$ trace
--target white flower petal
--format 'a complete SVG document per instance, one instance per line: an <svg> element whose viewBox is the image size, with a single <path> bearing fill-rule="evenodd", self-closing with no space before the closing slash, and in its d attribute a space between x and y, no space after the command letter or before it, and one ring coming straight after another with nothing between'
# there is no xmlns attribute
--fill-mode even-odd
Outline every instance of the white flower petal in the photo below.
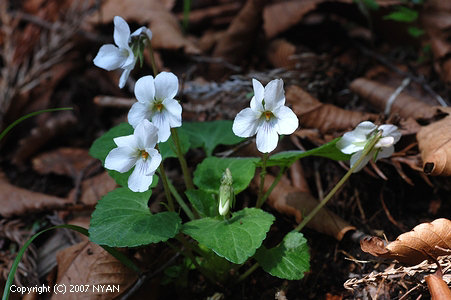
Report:
<svg viewBox="0 0 451 300"><path fill-rule="evenodd" d="M111 44L107 44L102 46L93 61L96 66L104 69L109 71L117 69L122 66L126 59L121 53L120 49L115 46Z"/></svg>
<svg viewBox="0 0 451 300"><path fill-rule="evenodd" d="M123 173L131 169L137 160L138 151L130 147L119 147L111 150L107 156L105 160L105 168Z"/></svg>
<svg viewBox="0 0 451 300"><path fill-rule="evenodd" d="M275 124L277 133L287 135L291 134L298 128L299 122L297 117L291 109L285 106L280 106L277 110L273 112L274 115L277 119L277 123Z"/></svg>
<svg viewBox="0 0 451 300"><path fill-rule="evenodd" d="M264 112L266 110L263 107L262 101L257 100L257 99L254 95L251 100L250 103L250 107L253 111L257 112L261 113L260 114Z"/></svg>
<svg viewBox="0 0 451 300"><path fill-rule="evenodd" d="M271 81L265 86L264 92L265 110L273 111L275 109L285 104L285 97L283 87L283 81L280 79L276 79Z"/></svg>
<svg viewBox="0 0 451 300"><path fill-rule="evenodd" d="M123 48L128 47L130 35L130 29L127 23L123 18L119 16L115 16L114 19L114 35L113 33L115 44L121 48Z"/></svg>
<svg viewBox="0 0 451 300"><path fill-rule="evenodd" d="M271 120L269 122L267 121L262 122L261 126L258 128L257 132L257 136L256 140L257 148L260 152L264 153L268 153L272 151L276 148L278 141L279 137L276 131L274 121L272 123Z"/></svg>
<svg viewBox="0 0 451 300"><path fill-rule="evenodd" d="M153 76L150 75L139 78L136 83L134 90L135 96L139 102L143 103L147 103L154 102L155 94L155 87L154 80Z"/></svg>
<svg viewBox="0 0 451 300"><path fill-rule="evenodd" d="M378 153L377 156L376 160L380 159L381 158L387 158L391 156L394 152L394 146L389 146L391 147L380 148Z"/></svg>
<svg viewBox="0 0 451 300"><path fill-rule="evenodd" d="M130 69L124 69L120 77L119 82L119 88L121 88L122 89L125 85L132 69L132 68Z"/></svg>
<svg viewBox="0 0 451 300"><path fill-rule="evenodd" d="M165 114L162 112L161 112L154 114L152 117L152 122L158 129L158 142L163 142L167 141L171 134L170 129L170 125Z"/></svg>
<svg viewBox="0 0 451 300"><path fill-rule="evenodd" d="M178 91L178 78L173 73L167 72L160 72L155 78L155 99L163 100L166 99L170 99L174 98Z"/></svg>
<svg viewBox="0 0 451 300"><path fill-rule="evenodd" d="M148 38L149 42L152 38L152 34L151 30L144 26L141 27L133 32L131 35L131 37L135 36L144 35Z"/></svg>
<svg viewBox="0 0 451 300"><path fill-rule="evenodd" d="M253 98L251 100L250 107L255 111L264 111L262 104L262 102L264 98L264 88L262 84L257 80L256 79L252 79L254 94Z"/></svg>
<svg viewBox="0 0 451 300"><path fill-rule="evenodd" d="M165 111L164 112L166 115L168 121L171 128L176 127L180 127L182 123L182 119L181 116L182 112L182 108L178 101L174 99L165 99L162 103Z"/></svg>
<svg viewBox="0 0 451 300"><path fill-rule="evenodd" d="M141 159L139 159L136 164L134 169L128 180L128 188L134 192L144 192L148 190L153 180L154 173L149 173L148 171L150 168L150 161L148 160L145 161Z"/></svg>
<svg viewBox="0 0 451 300"><path fill-rule="evenodd" d="M399 131L397 126L388 124L384 124L386 125L380 125L378 128L378 129L383 131L382 133L382 137L392 136L394 139L394 143L398 142L400 140L401 136L401 132Z"/></svg>
<svg viewBox="0 0 451 300"><path fill-rule="evenodd" d="M162 159L162 157L158 151L158 150L151 148L146 148L146 152L150 155L149 156L148 160L150 160L149 169L148 167L149 174L151 173L155 173L156 169L157 170L161 163Z"/></svg>
<svg viewBox="0 0 451 300"><path fill-rule="evenodd" d="M364 141L358 140L357 142L361 142L363 143L357 145L353 143L356 142L356 141L355 136L351 135L350 136L350 132L344 134L342 138L336 143L336 147L342 152L346 154L351 154L364 149L365 144Z"/></svg>
<svg viewBox="0 0 451 300"><path fill-rule="evenodd" d="M122 50L122 54L125 58L125 60L121 68L125 69L129 69L130 71L133 69L134 69L137 59L134 55L132 50L131 48L127 46L126 48L120 49Z"/></svg>
<svg viewBox="0 0 451 300"><path fill-rule="evenodd" d="M376 130L377 126L371 122L369 121L364 121L357 125L357 126L353 131L349 132L353 134L350 134L355 137L356 141L360 141L367 140L367 139L372 132Z"/></svg>
<svg viewBox="0 0 451 300"><path fill-rule="evenodd" d="M157 127L152 124L151 122L146 119L144 119L137 125L135 131L134 130L134 135L138 145L138 149L143 150L147 148L152 148L156 145L158 137L158 131Z"/></svg>
<svg viewBox="0 0 451 300"><path fill-rule="evenodd" d="M234 120L232 129L235 135L242 137L250 137L256 134L258 126L258 121L259 115L250 108L246 108L239 112L236 116Z"/></svg>
<svg viewBox="0 0 451 300"><path fill-rule="evenodd" d="M113 139L115 143L118 147L129 147L133 149L138 149L138 145L136 140L133 134L132 135L124 136L117 137Z"/></svg>
<svg viewBox="0 0 451 300"><path fill-rule="evenodd" d="M372 152L374 151L371 151L363 160L353 172L354 173L358 172L359 171L365 167L367 163L368 163L372 156ZM361 156L363 152L363 150L355 153L351 156L350 163L350 164L352 168L357 161L358 161Z"/></svg>
<svg viewBox="0 0 451 300"><path fill-rule="evenodd" d="M377 142L374 147L377 148L386 148L392 146L394 143L394 138L391 136L387 136L385 137L381 137Z"/></svg>
<svg viewBox="0 0 451 300"><path fill-rule="evenodd" d="M151 116L151 112L148 104L144 104L139 102L137 102L132 105L127 117L130 124L134 128L136 128L139 123L143 120L146 119L150 120Z"/></svg>

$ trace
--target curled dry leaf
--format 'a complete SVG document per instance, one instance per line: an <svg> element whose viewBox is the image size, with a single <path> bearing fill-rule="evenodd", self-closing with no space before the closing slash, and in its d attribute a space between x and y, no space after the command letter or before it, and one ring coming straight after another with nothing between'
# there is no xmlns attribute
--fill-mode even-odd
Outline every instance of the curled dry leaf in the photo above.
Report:
<svg viewBox="0 0 451 300"><path fill-rule="evenodd" d="M220 57L231 63L240 63L247 53L248 53L256 38L258 30L259 30L262 22L262 10L267 0L248 0L242 9L234 19L225 33L218 42L213 52L213 57ZM224 67L223 65L213 64L210 69L212 74L220 74Z"/></svg>
<svg viewBox="0 0 451 300"><path fill-rule="evenodd" d="M13 185L8 182L5 177L0 174L0 215L7 218L17 215L28 215L28 214L45 210L58 209L64 208L69 203L66 199L27 190Z"/></svg>
<svg viewBox="0 0 451 300"><path fill-rule="evenodd" d="M376 108L383 112L391 95L395 92L396 89L365 78L358 78L353 81L350 86L350 89L366 100ZM425 103L403 92L401 92L396 98L391 107L391 113L395 113L403 118L426 119L432 118L436 113L436 108Z"/></svg>
<svg viewBox="0 0 451 300"><path fill-rule="evenodd" d="M303 215L306 215L316 207L320 203L309 193L301 190L292 186L287 178L284 178L277 184L268 198L267 203L272 207L281 213L296 217L296 222L301 223ZM326 208L324 206L306 226L321 233L326 234L335 238L340 241L348 231L357 229L355 227L348 223L337 215ZM264 188L265 192L269 189L275 177L267 174L266 176ZM255 176L254 178L252 187L257 191L260 181L259 176Z"/></svg>
<svg viewBox="0 0 451 300"><path fill-rule="evenodd" d="M99 246L89 241L85 241L63 250L57 253L58 271L57 284L65 284L68 288L72 283L80 286L89 285L89 290L83 293L83 299L112 299L117 297L124 293L133 283L137 278L136 274L112 256ZM66 294L53 294L51 299L80 299L80 293L68 293ZM97 291L92 286L99 286L108 287L119 286L118 290L110 291L101 290Z"/></svg>
<svg viewBox="0 0 451 300"><path fill-rule="evenodd" d="M435 273L424 277L431 295L431 300L450 300L451 298L451 291L446 283L442 278L443 277L440 271Z"/></svg>
<svg viewBox="0 0 451 300"><path fill-rule="evenodd" d="M449 115L444 118L427 126L422 127L417 134L417 138L420 151L423 162L423 170L426 174L433 175L451 176L451 116ZM449 114L451 113L451 108L441 108L440 110Z"/></svg>
<svg viewBox="0 0 451 300"><path fill-rule="evenodd" d="M423 223L416 226L412 231L402 234L393 242L387 244L381 239L377 237L371 237L363 239L360 244L362 251L372 254L372 255L384 258L395 259L402 263L410 265L416 265L424 260L435 259L439 256L448 255L451 248L451 221L446 218L437 219L430 223Z"/></svg>
<svg viewBox="0 0 451 300"><path fill-rule="evenodd" d="M54 173L60 175L65 175L75 177L81 172L94 163L96 160L90 156L88 150L79 148L65 148L63 147L37 156L32 161L34 170L41 174L45 174Z"/></svg>
<svg viewBox="0 0 451 300"><path fill-rule="evenodd" d="M293 110L300 119L301 126L304 128L316 128L322 133L340 130L345 130L354 127L361 122L367 120L376 120L377 115L369 113L345 110L331 104L326 104L322 103L298 86L290 86L286 88L286 98L288 103L292 106Z"/></svg>

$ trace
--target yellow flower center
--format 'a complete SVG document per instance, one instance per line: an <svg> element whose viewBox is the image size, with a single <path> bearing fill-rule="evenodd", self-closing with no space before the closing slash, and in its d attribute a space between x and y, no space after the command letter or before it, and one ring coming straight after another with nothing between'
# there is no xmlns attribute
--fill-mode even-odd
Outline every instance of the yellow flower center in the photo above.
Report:
<svg viewBox="0 0 451 300"><path fill-rule="evenodd" d="M141 150L140 153L140 154L144 161L145 160L149 157L149 155L145 150Z"/></svg>
<svg viewBox="0 0 451 300"><path fill-rule="evenodd" d="M267 122L268 121L269 121L273 115L271 111L265 111L264 114Z"/></svg>
<svg viewBox="0 0 451 300"><path fill-rule="evenodd" d="M157 110L160 112L162 110L163 106L163 104L162 103L158 103L155 105Z"/></svg>

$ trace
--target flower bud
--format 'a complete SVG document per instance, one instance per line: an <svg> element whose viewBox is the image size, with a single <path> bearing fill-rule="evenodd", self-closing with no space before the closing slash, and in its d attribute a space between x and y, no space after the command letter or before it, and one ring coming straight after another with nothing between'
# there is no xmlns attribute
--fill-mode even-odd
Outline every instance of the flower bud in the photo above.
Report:
<svg viewBox="0 0 451 300"><path fill-rule="evenodd" d="M227 215L229 211L230 207L232 207L234 203L234 197L235 197L232 185L233 184L233 180L232 175L229 169L227 168L223 174L222 178L221 179L221 184L219 190L219 214L223 216Z"/></svg>

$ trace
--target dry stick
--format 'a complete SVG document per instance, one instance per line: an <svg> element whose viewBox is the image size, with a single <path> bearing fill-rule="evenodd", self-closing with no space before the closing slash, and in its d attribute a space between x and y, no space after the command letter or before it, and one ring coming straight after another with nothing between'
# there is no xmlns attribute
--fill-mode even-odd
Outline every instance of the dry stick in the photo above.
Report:
<svg viewBox="0 0 451 300"><path fill-rule="evenodd" d="M405 72L393 65L389 60L373 51L372 51L365 47L357 43L355 45L365 54L375 59L396 73L404 77L408 77L413 81L421 85L424 90L434 97L441 106L446 107L448 106L448 103L428 85L425 81L423 77L416 76L408 72Z"/></svg>

